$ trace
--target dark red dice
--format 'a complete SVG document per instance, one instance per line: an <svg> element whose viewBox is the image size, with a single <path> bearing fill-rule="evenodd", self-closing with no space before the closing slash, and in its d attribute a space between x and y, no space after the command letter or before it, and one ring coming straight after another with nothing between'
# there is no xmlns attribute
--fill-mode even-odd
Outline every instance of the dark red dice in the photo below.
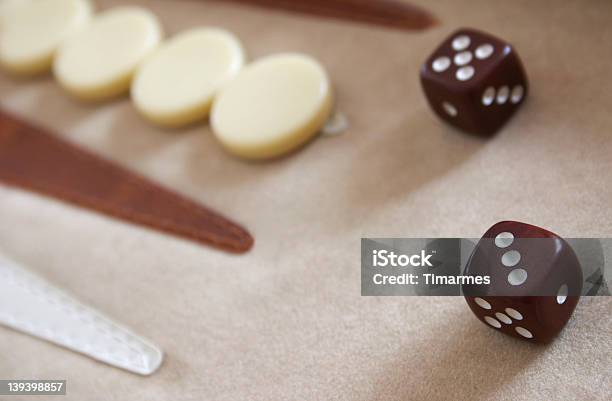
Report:
<svg viewBox="0 0 612 401"><path fill-rule="evenodd" d="M577 305L582 289L583 276L580 264L572 248L564 239L549 231L532 225L510 221L506 221L497 224L490 228L479 241L466 266L464 276L490 276L490 284L485 286L479 285L464 285L462 289L469 306L478 318L488 326L512 336L531 341L545 343L550 342L565 326Z"/></svg>
<svg viewBox="0 0 612 401"><path fill-rule="evenodd" d="M499 130L510 118L524 101L528 91L528 82L521 61L511 45L491 35L472 29L461 29L454 33L430 56L422 67L420 75L422 87L433 110L444 120L454 126L471 133L484 136L490 136Z"/></svg>

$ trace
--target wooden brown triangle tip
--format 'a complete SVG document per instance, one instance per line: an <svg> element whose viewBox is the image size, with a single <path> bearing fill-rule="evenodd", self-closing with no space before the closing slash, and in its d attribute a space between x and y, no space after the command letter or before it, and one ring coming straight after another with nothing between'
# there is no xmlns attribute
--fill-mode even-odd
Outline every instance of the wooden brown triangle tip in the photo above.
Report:
<svg viewBox="0 0 612 401"><path fill-rule="evenodd" d="M245 253L253 247L254 240L251 234L241 226L203 206L100 157L57 136L42 128L0 110L0 182L45 195L131 223L187 239L231 253ZM93 181L97 185L89 185Z"/></svg>
<svg viewBox="0 0 612 401"><path fill-rule="evenodd" d="M242 241L239 244L239 246L237 250L238 253L246 253L250 251L254 246L255 241L253 237L249 232L245 232L245 236L244 236Z"/></svg>
<svg viewBox="0 0 612 401"><path fill-rule="evenodd" d="M224 244L220 246L228 251L238 254L243 254L249 252L253 248L254 244L254 238L249 232L242 228L240 228L240 234L229 240Z"/></svg>

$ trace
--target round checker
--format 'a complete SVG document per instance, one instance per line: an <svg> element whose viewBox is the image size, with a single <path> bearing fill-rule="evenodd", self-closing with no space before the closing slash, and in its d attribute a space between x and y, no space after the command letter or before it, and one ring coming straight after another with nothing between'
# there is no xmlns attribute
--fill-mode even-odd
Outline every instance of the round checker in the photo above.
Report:
<svg viewBox="0 0 612 401"><path fill-rule="evenodd" d="M162 38L162 31L156 16L142 7L124 6L110 9L98 15L87 27L71 37L59 48L54 64L55 75L61 85L69 92L77 97L89 100L103 100L127 92L136 69L146 56L156 49Z"/></svg>
<svg viewBox="0 0 612 401"><path fill-rule="evenodd" d="M0 35L0 62L5 69L15 74L24 75L32 75L48 71L51 67L56 50L65 39L76 31L84 27L91 20L92 10L90 2L86 0L35 0L37 1L11 2L7 3L6 8L2 14L0 21L2 25L2 35Z"/></svg>
<svg viewBox="0 0 612 401"><path fill-rule="evenodd" d="M132 97L137 109L149 120L159 125L173 127L186 125L205 118L208 114L214 97L222 85L234 78L244 65L245 56L241 43L233 34L220 29L198 28L184 32L164 43L161 48L154 52L139 69L132 84Z"/></svg>
<svg viewBox="0 0 612 401"><path fill-rule="evenodd" d="M30 0L0 0L0 29L2 24L2 19L4 15L9 15L12 10L21 5L27 1L32 1Z"/></svg>
<svg viewBox="0 0 612 401"><path fill-rule="evenodd" d="M222 89L214 102L211 115L211 124L216 137L229 152L248 159L266 159L280 156L296 149L315 136L328 120L332 109L332 90L328 76L323 66L311 57L299 54L280 54L261 59L243 69L238 76Z"/></svg>

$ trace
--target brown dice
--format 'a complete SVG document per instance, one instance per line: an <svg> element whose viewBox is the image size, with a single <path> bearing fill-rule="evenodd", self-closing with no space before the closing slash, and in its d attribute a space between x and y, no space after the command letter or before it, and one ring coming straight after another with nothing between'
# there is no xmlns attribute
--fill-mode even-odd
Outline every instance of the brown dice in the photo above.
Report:
<svg viewBox="0 0 612 401"><path fill-rule="evenodd" d="M577 304L582 290L583 277L580 264L572 248L564 239L549 231L532 225L510 221L506 221L497 224L490 228L479 241L466 266L464 276L490 276L490 285L464 285L462 289L469 306L476 316L488 326L509 335L535 342L548 343L565 327Z"/></svg>
<svg viewBox="0 0 612 401"><path fill-rule="evenodd" d="M510 118L524 101L528 90L528 82L521 62L513 47L508 43L488 34L472 29L460 29L454 33L430 56L422 67L420 75L422 87L432 108L443 120L467 132L484 136L490 136L499 130Z"/></svg>

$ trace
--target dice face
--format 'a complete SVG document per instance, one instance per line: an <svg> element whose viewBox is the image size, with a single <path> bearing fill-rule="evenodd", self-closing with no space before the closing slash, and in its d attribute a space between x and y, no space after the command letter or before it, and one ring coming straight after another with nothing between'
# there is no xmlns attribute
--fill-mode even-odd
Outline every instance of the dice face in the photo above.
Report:
<svg viewBox="0 0 612 401"><path fill-rule="evenodd" d="M487 231L478 243L465 268L464 275L480 276L489 275L491 281L489 286L464 285L462 289L468 304L477 317L490 327L516 337L535 342L548 343L563 329L571 316L578 302L582 289L583 276L580 264L570 245L563 239L550 231L528 224L510 221L497 223Z"/></svg>
<svg viewBox="0 0 612 401"><path fill-rule="evenodd" d="M528 91L528 82L521 62L511 45L491 35L471 29L461 29L454 33L430 56L422 67L420 75L422 87L430 105L441 118L456 127L475 135L489 136L498 131L510 118L524 101Z"/></svg>

